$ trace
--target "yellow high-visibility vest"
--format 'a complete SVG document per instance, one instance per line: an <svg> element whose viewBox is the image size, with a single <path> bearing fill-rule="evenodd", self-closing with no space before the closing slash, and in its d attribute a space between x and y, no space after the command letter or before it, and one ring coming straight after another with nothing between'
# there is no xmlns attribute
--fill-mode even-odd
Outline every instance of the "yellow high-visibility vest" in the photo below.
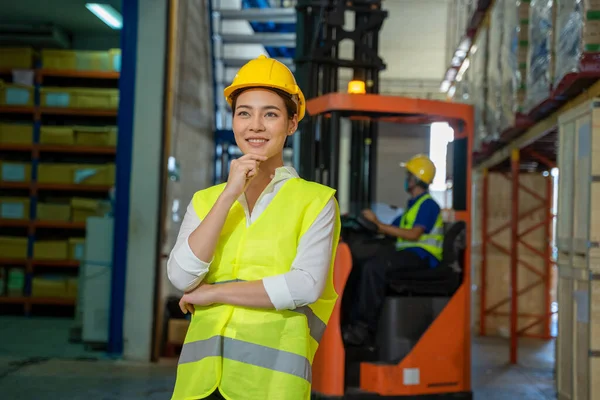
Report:
<svg viewBox="0 0 600 400"><path fill-rule="evenodd" d="M310 398L312 362L338 296L333 284L333 265L340 233L339 209L337 210L329 275L321 297L313 304L291 310L260 309L219 304L203 307L196 306L183 346L177 370L177 377L172 400L203 399L218 389L227 400L304 400ZM216 284L233 281L252 281L288 272L296 255L298 243L334 194L334 189L295 177L285 182L270 204L254 223L247 227L244 208L237 202L232 206L225 223L205 282ZM204 219L226 186L222 184L198 192L194 195L193 206L200 218Z"/></svg>
<svg viewBox="0 0 600 400"><path fill-rule="evenodd" d="M436 222L431 232L422 234L417 241L410 241L399 238L397 238L396 249L400 250L417 247L424 249L434 256L438 261L442 260L443 253L444 225L441 212L437 216ZM405 229L410 229L413 227L418 214L419 209L425 200L433 198L427 193L422 196L403 215L400 222L399 227Z"/></svg>

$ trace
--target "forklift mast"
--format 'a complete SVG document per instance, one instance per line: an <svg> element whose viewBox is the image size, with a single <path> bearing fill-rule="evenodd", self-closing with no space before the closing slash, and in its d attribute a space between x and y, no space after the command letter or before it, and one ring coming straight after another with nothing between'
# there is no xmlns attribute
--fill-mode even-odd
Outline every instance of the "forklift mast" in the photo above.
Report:
<svg viewBox="0 0 600 400"><path fill-rule="evenodd" d="M352 69L352 80L365 82L365 93L379 94L379 73L387 66L378 54L380 29L389 13L381 8L382 0L298 0L297 7L295 75L299 85L308 100L330 93L338 92L340 68ZM298 131L294 137L294 164L303 178L327 185L335 189L339 188L340 116L306 116L300 124ZM371 204L374 199L377 149L377 137L378 123L370 119L353 118L351 122L350 202L351 206L350 212L355 213ZM353 59L343 59L340 53L340 43L346 39L353 43ZM354 28L345 30L346 18L350 12L354 14Z"/></svg>

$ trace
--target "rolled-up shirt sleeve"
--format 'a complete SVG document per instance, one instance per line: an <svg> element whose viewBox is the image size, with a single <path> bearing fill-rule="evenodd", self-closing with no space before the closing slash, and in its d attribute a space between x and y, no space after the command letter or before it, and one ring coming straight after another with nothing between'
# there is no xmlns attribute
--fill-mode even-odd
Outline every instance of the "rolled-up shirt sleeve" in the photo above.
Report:
<svg viewBox="0 0 600 400"><path fill-rule="evenodd" d="M169 279L173 286L182 291L190 290L200 284L208 272L211 262L206 262L199 259L193 252L190 247L188 240L191 233L200 225L201 222L191 203L188 206L178 234L176 242L169 256L167 263L167 274Z"/></svg>
<svg viewBox="0 0 600 400"><path fill-rule="evenodd" d="M263 286L276 310L293 309L316 302L321 295L326 284L330 268L335 224L335 218L338 218L335 201L332 197L307 231L302 237L299 242L296 256L292 264L290 272L284 274L263 278Z"/></svg>

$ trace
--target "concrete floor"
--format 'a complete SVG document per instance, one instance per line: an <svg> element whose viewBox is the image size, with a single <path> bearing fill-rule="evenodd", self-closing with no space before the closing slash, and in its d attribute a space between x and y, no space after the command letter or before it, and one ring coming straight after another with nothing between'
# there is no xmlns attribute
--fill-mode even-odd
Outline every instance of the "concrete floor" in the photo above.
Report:
<svg viewBox="0 0 600 400"><path fill-rule="evenodd" d="M71 321L52 319L52 324L44 324L38 319L20 319L17 325L11 318L0 318L0 398L8 400L86 400L90 399L105 400L169 399L175 378L176 360L169 360L151 365L109 360L100 353L87 351L82 345L70 344L66 340ZM556 400L553 375L554 359L554 341L546 342L522 339L519 354L519 365L509 366L508 342L504 339L475 338L473 345L473 390L476 399L495 400Z"/></svg>

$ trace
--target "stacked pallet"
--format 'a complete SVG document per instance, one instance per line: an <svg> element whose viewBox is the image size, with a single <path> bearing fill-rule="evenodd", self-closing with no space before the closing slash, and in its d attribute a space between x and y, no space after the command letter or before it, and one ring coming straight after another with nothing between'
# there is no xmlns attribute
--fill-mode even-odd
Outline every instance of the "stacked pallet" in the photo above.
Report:
<svg viewBox="0 0 600 400"><path fill-rule="evenodd" d="M528 28L530 7L529 0L504 0L500 5L504 4L501 50L501 65L502 97L500 130L503 131L515 125L515 118L518 113L522 114L526 88L526 78L527 54L529 43L529 32Z"/></svg>
<svg viewBox="0 0 600 400"><path fill-rule="evenodd" d="M600 161L600 99L594 99L559 116L559 143L558 166L560 170L557 227L558 266L559 274L558 292L559 300L559 332L557 342L557 385L560 398L600 399L600 207Z"/></svg>
<svg viewBox="0 0 600 400"><path fill-rule="evenodd" d="M527 65L525 111L529 112L538 105L550 96L554 71L554 64L555 60L553 43L556 7L552 5L556 2L552 0L531 0L530 6L529 23L529 45L527 57Z"/></svg>
<svg viewBox="0 0 600 400"><path fill-rule="evenodd" d="M600 2L596 0L561 0L556 2L556 26L555 45L556 61L554 78L555 87L569 74L583 71L584 58L597 59L597 55L600 51Z"/></svg>

